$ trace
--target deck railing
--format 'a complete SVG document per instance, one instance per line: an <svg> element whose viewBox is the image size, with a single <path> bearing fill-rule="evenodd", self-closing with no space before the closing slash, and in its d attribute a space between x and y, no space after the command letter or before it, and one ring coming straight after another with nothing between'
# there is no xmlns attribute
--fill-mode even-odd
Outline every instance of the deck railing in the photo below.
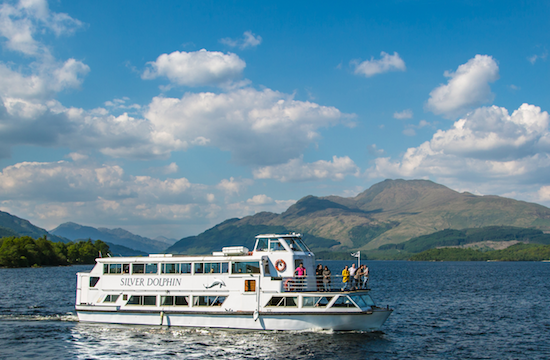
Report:
<svg viewBox="0 0 550 360"><path fill-rule="evenodd" d="M330 278L328 283L323 281L323 278L316 278L315 276L297 277L286 277L282 278L283 282L283 292L318 291L325 291L329 292L336 291L352 291L369 289L368 278L362 277L358 280L349 278L344 284L342 275L332 275Z"/></svg>

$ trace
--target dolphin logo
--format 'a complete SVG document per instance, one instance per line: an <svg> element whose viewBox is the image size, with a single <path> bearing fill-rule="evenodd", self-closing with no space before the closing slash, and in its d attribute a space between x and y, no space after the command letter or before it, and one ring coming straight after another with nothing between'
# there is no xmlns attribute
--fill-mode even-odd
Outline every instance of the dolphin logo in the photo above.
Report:
<svg viewBox="0 0 550 360"><path fill-rule="evenodd" d="M226 286L226 285L222 280L216 279L211 283L211 284L207 286L208 285L202 285L207 289L209 289L215 286L219 285L221 289L222 286Z"/></svg>

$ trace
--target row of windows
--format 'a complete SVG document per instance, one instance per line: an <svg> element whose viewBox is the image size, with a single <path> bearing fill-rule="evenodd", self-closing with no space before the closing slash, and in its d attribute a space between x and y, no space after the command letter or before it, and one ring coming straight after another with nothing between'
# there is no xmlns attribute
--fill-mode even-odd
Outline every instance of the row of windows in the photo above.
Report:
<svg viewBox="0 0 550 360"><path fill-rule="evenodd" d="M200 262L192 263L145 263L123 264L103 264L103 274L158 274L159 270L161 274L212 274L229 273L229 262ZM260 274L260 267L259 262L231 262L231 272L234 274L243 273Z"/></svg>
<svg viewBox="0 0 550 360"><path fill-rule="evenodd" d="M293 252L305 252L310 251L309 249L301 239L297 238L274 239L266 238L259 238L256 245L255 251L287 251L284 245L285 243Z"/></svg>
<svg viewBox="0 0 550 360"><path fill-rule="evenodd" d="M342 308L350 308L358 306L362 308L369 306L374 306L374 303L369 295L354 295L350 296L342 296L338 297L331 307ZM327 307L333 298L333 296L304 296L302 299L302 308L315 307ZM266 307L298 307L298 297L286 296L275 296L270 299L266 305Z"/></svg>
<svg viewBox="0 0 550 360"><path fill-rule="evenodd" d="M374 306L374 303L369 295L353 295L349 296L342 296L338 297L331 307L342 308L350 308L358 306L362 308L369 306ZM123 295L123 300L127 301L126 305L157 306L157 296L153 295L133 295L128 299L128 295ZM333 296L304 296L302 299L302 308L317 307L326 308L333 298ZM208 307L217 306L221 306L225 300L227 296L193 296L193 306L203 306ZM266 305L266 307L298 307L298 297L294 296L273 296ZM189 306L190 302L190 296L160 296L160 306ZM107 295L104 299L103 303L115 303L118 299L120 295Z"/></svg>
<svg viewBox="0 0 550 360"><path fill-rule="evenodd" d="M157 306L157 296L153 295L131 295L128 300L128 295L123 295L123 301L127 300L126 305L153 306ZM221 306L225 300L227 296L193 296L193 306ZM160 306L189 306L189 296L160 296ZM114 295L108 294L103 301L105 303L113 303L117 301L120 295Z"/></svg>

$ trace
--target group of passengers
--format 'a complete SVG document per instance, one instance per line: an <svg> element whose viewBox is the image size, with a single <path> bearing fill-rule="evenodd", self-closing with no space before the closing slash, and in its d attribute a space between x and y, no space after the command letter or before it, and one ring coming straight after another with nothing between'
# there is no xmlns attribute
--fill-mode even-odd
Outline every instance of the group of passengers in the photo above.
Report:
<svg viewBox="0 0 550 360"><path fill-rule="evenodd" d="M342 278L343 286L342 291L356 290L368 288L369 274L369 269L366 265L362 265L357 269L354 263L350 268L346 265L342 272Z"/></svg>
<svg viewBox="0 0 550 360"><path fill-rule="evenodd" d="M352 264L351 268L346 265L342 272L342 280L343 286L342 291L346 291L364 289L368 289L369 273L369 269L367 265L362 265L358 268L356 268L355 264ZM331 282L332 282L330 269L326 265L318 264L315 273L317 289L319 291L331 291ZM301 262L297 268L296 267L295 274L297 279L296 283L299 289L301 284L303 287L303 278L307 277L306 269Z"/></svg>

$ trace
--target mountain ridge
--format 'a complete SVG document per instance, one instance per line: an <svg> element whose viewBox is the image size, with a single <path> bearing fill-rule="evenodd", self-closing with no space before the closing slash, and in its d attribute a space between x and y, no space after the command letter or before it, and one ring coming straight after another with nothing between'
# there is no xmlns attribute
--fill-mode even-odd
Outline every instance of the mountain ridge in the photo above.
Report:
<svg viewBox="0 0 550 360"><path fill-rule="evenodd" d="M246 233L250 233L250 226L273 228L299 232L312 239L320 239L326 250L339 251L350 249L357 250L373 250L382 245L401 243L415 237L429 234L446 229L460 229L493 226L510 226L550 230L550 209L541 205L492 195L479 196L468 193L460 193L445 186L428 180L395 180L387 179L372 186L354 197L346 198L333 195L320 197L310 195L303 197L281 214L277 214L264 212L238 219L227 220L196 236L184 238L172 246L167 251L193 250L192 244L197 243L212 229L219 231L217 241L210 239L207 246L202 248L209 251L220 248L236 242L235 236L242 239L242 245L251 241L239 235L238 229L242 228ZM315 243L313 247L324 248Z"/></svg>

